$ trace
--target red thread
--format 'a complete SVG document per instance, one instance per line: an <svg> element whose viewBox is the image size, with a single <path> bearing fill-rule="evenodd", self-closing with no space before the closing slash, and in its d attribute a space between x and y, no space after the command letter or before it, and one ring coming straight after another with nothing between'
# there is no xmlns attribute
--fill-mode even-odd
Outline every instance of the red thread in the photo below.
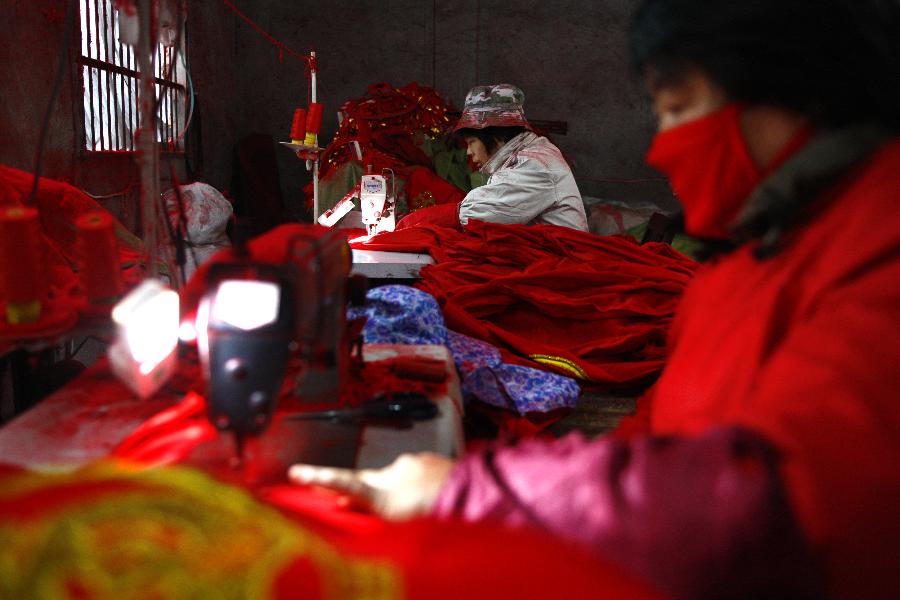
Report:
<svg viewBox="0 0 900 600"><path fill-rule="evenodd" d="M81 260L80 269L80 279L86 295L90 303L109 304L120 296L124 289L118 258L113 219L109 213L101 212L92 212L81 216L75 221L78 234L78 246Z"/></svg>
<svg viewBox="0 0 900 600"><path fill-rule="evenodd" d="M307 115L306 128L307 133L311 133L318 134L321 128L323 107L322 103L310 103Z"/></svg>
<svg viewBox="0 0 900 600"><path fill-rule="evenodd" d="M263 29L243 13L229 0L223 0L224 4L235 14L247 23L271 43L279 49L279 63L282 59L283 51L305 62L308 68L312 68L312 60L310 56L298 53L289 48L279 40Z"/></svg>
<svg viewBox="0 0 900 600"><path fill-rule="evenodd" d="M295 109L290 134L291 140L299 140L301 143L304 139L306 134L306 110L302 108Z"/></svg>
<svg viewBox="0 0 900 600"><path fill-rule="evenodd" d="M8 303L25 303L43 300L46 290L43 260L43 240L38 211L32 208L18 207L6 207L0 213L0 257L3 267L0 271L0 293Z"/></svg>

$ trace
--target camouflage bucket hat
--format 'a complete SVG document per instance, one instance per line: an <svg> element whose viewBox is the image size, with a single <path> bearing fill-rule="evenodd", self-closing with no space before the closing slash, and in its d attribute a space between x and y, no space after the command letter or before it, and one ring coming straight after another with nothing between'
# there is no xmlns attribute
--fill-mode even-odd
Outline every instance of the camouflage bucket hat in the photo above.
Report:
<svg viewBox="0 0 900 600"><path fill-rule="evenodd" d="M524 93L518 87L508 84L498 84L486 86L478 86L471 89L466 96L464 109L459 120L453 128L454 132L464 128L473 129L483 129L489 127L506 127L517 126L530 127L524 115Z"/></svg>

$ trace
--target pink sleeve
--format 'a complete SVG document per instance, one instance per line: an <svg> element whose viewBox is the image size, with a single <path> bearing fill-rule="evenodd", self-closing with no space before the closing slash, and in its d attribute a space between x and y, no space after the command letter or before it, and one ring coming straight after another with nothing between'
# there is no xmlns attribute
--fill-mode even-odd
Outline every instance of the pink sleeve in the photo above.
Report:
<svg viewBox="0 0 900 600"><path fill-rule="evenodd" d="M577 434L555 441L530 440L510 447L497 447L461 458L433 509L437 516L472 521L490 521L549 530L559 536L582 543L674 596L727 595L734 587L765 598L775 589L804 598L817 583L811 555L791 513L776 467L778 459L773 448L757 434L741 429L726 427L694 439L644 437L627 441L605 438L590 442Z"/></svg>

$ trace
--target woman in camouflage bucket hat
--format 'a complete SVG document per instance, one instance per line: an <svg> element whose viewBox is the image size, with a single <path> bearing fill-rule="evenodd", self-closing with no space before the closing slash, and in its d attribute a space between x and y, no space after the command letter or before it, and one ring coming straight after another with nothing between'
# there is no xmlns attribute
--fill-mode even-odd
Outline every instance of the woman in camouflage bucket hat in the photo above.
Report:
<svg viewBox="0 0 900 600"><path fill-rule="evenodd" d="M471 190L459 204L442 205L416 211L400 222L396 228L400 229L420 223L429 223L450 226L464 225L471 219L507 224L552 224L587 231L587 222L581 196L571 171L558 148L547 139L532 132L523 111L524 92L510 83L473 87L466 96L464 111L452 132L464 139L470 159L488 178L486 185Z"/></svg>

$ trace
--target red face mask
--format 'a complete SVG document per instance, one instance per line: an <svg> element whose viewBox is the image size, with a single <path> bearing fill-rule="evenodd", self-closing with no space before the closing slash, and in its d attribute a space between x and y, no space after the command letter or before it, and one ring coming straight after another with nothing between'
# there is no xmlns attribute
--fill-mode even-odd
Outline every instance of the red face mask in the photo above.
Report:
<svg viewBox="0 0 900 600"><path fill-rule="evenodd" d="M742 107L732 103L713 113L657 134L646 157L646 162L666 175L675 193L684 207L686 232L691 235L712 238L728 237L728 225L734 220L748 197L763 178L763 173L755 164L748 151L740 127L739 117Z"/></svg>

